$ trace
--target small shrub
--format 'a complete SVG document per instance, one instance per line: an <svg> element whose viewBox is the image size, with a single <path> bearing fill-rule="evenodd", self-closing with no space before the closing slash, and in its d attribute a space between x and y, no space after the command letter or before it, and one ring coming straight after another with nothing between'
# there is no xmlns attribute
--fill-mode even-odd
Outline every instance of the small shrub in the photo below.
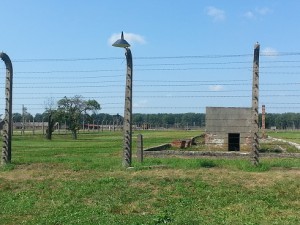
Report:
<svg viewBox="0 0 300 225"><path fill-rule="evenodd" d="M203 160L205 161L201 161L200 164L201 167L208 168L216 167L217 165L214 161L208 160Z"/></svg>
<svg viewBox="0 0 300 225"><path fill-rule="evenodd" d="M153 219L155 225L166 224L171 223L172 221L172 219L169 213L167 212L162 212Z"/></svg>

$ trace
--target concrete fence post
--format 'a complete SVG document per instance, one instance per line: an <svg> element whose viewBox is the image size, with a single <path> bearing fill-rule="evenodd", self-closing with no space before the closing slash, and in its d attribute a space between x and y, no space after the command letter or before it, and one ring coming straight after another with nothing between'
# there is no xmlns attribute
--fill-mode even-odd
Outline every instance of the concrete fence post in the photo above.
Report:
<svg viewBox="0 0 300 225"><path fill-rule="evenodd" d="M5 90L5 113L3 130L2 134L3 134L2 152L1 163L3 165L10 163L11 163L11 150L12 128L12 91L13 85L12 87L13 81L13 68L12 63L8 55L2 52L1 51L0 56L0 57L4 62L6 66Z"/></svg>
<svg viewBox="0 0 300 225"><path fill-rule="evenodd" d="M252 123L252 144L251 161L253 165L257 166L259 163L259 139L258 135L259 127L259 114L258 110L259 98L259 57L260 47L259 43L256 43L254 47L253 71L252 95Z"/></svg>
<svg viewBox="0 0 300 225"><path fill-rule="evenodd" d="M32 130L34 136L35 134L35 122L33 117L32 126Z"/></svg>
<svg viewBox="0 0 300 225"><path fill-rule="evenodd" d="M265 139L266 137L266 131L265 128L266 130L265 122L266 124L265 120L266 116L265 111L265 105L262 105L262 124L261 128L262 132L262 138Z"/></svg>
<svg viewBox="0 0 300 225"><path fill-rule="evenodd" d="M132 156L132 99L133 71L132 56L131 51L129 48L125 48L126 51L125 56L126 54L127 67L126 78L125 99L124 115L123 130L124 134L123 147L123 167L127 168L131 166Z"/></svg>
<svg viewBox="0 0 300 225"><path fill-rule="evenodd" d="M143 136L142 134L138 134L137 139L137 159L139 163L143 163Z"/></svg>

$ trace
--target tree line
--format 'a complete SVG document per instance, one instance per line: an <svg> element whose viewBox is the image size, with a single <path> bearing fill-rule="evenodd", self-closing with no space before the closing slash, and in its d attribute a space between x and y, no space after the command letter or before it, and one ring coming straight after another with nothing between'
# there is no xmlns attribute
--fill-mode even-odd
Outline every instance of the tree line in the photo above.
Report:
<svg viewBox="0 0 300 225"><path fill-rule="evenodd" d="M143 114L139 113L137 114L133 114L133 125L140 127L146 124L152 127L181 127L192 126L205 127L205 114L201 113L189 113L173 114L169 113L149 114ZM105 113L94 113L90 114L81 114L78 118L78 122L81 124L86 123L84 124L107 125L119 125L123 124L123 116L116 114L113 115ZM42 113L38 113L34 116L27 112L25 116L20 113L13 113L13 122L27 122L31 121L38 122L48 122L49 110ZM66 117L60 116L55 117L56 122L64 124L66 121ZM52 109L52 114L56 114L56 111Z"/></svg>
<svg viewBox="0 0 300 225"><path fill-rule="evenodd" d="M269 113L267 114L266 115L266 120L265 118L266 128L268 129L272 129L270 128L275 127L278 129L300 129L300 113L281 113L283 114L275 113ZM259 117L261 122L261 114Z"/></svg>
<svg viewBox="0 0 300 225"><path fill-rule="evenodd" d="M82 128L82 124L105 125L119 125L123 124L123 118L120 114L112 115L98 112L101 108L99 103L95 100L85 100L80 96L75 96L71 98L65 97L57 101L57 106L55 109L52 104L42 113L37 113L34 117L23 108L22 114L18 113L13 113L13 121L22 123L31 121L38 122L48 122L47 137L51 140L51 134L54 130L54 123L66 124L66 128L71 131L74 139L76 139L78 130ZM169 113L147 114L135 113L137 114L133 114L133 125L138 128L139 127L144 129L155 128L180 128L205 127L205 113ZM277 113L266 114L266 118L265 120L267 129L274 127L278 129L300 129L300 113L285 113L281 114ZM259 116L261 125L261 113Z"/></svg>
<svg viewBox="0 0 300 225"><path fill-rule="evenodd" d="M177 113L179 114L169 113L147 114L138 113L133 115L133 124L136 126L141 127L146 124L147 124L154 128L159 127L186 127L190 126L205 127L205 113ZM270 129L275 126L278 129L300 129L300 113L270 113L266 115L266 128ZM79 119L80 124L84 123L89 124L119 125L123 124L123 117L117 113L113 115L105 113L93 113L89 115L82 114ZM29 113L25 114L25 121L48 122L49 111L46 111L42 113L38 113L34 116ZM20 113L14 113L13 118L14 122L23 122L23 115ZM57 118L57 122L65 123L65 117ZM261 125L261 113L259 117Z"/></svg>
<svg viewBox="0 0 300 225"><path fill-rule="evenodd" d="M142 124L149 124L154 127L175 126L194 126L205 127L205 113L183 113L175 114L169 113L147 114L143 114L139 113L137 114L133 114L133 124L138 126L142 126ZM277 113L266 114L266 128L271 130L271 127L275 127L278 129L300 129L300 113L285 113L281 114ZM81 115L80 119L80 123L101 124L122 124L123 118L121 115L117 114L113 115L105 113L98 113L96 114L92 114L88 116ZM46 111L42 113L38 113L34 116L29 113L25 114L25 121L46 122L48 121L49 112ZM13 113L13 122L23 122L23 117L21 113ZM62 117L58 122L64 123L65 121ZM261 120L261 114L260 116L260 122Z"/></svg>
<svg viewBox="0 0 300 225"><path fill-rule="evenodd" d="M138 113L140 114L133 114L133 123L137 126L148 125L154 128L158 127L162 127L166 128L170 127L179 128L195 126L200 127L204 127L205 125L205 114L203 113L180 113L176 114L170 113L146 114L142 114Z"/></svg>

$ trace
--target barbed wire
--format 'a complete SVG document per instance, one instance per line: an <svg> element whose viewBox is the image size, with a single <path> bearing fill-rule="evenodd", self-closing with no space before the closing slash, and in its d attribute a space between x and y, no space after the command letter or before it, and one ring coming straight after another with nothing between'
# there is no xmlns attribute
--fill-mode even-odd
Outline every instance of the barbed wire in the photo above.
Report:
<svg viewBox="0 0 300 225"><path fill-rule="evenodd" d="M206 105L216 106L223 105L223 102L251 109L252 89L252 79L242 79L252 77L252 54L230 54L226 55L165 56L134 57L133 99L134 97L133 113L145 112L149 113L171 113L192 111L197 112L205 112ZM13 109L20 108L25 104L29 111L45 112L46 105L40 102L50 98L58 100L64 96L81 94L83 99L97 99L103 108L111 114L124 111L124 92L125 84L124 57L91 57L89 58L64 58L42 59L22 59L12 60L17 64L14 68ZM283 52L274 54L261 52L260 65L260 90L259 102L265 104L268 112L286 111L299 112L300 107L298 86L300 85L300 79L293 75L300 75L300 61L295 58L300 56L300 52ZM235 118L230 121L232 125L227 126L228 129L245 128L235 123L244 118ZM120 135L112 139L117 149L122 147L122 134L119 130ZM77 65L84 62L103 62L102 67L97 66ZM141 99L153 100L152 106L134 103ZM206 122L223 120L212 114L211 118L201 122L202 129ZM263 143L271 147L286 147L288 143ZM27 146L28 149L50 149L54 146ZM58 66L47 69L42 69L42 64L49 62ZM284 138L291 141L299 142L300 137ZM15 148L19 150L25 147L13 142ZM5 108L4 99L0 104L0 112ZM102 132L102 137L111 137L109 133ZM216 144L208 141L205 144L210 147ZM151 76L156 70L159 78ZM179 79L175 76L177 71L183 79ZM240 131L240 135L246 135L250 132ZM100 129L91 131L97 134L101 133ZM0 83L4 90L4 79ZM63 149L74 149L74 147L63 147ZM214 78L222 74L222 79ZM88 139L92 142L98 142L98 140ZM0 72L5 72L5 68L2 67ZM216 87L213 91L210 86ZM104 150L109 147L102 146ZM26 132L31 132L29 127ZM67 136L71 131L66 131ZM157 144L162 144L158 139ZM81 147L76 147L79 152ZM40 67L34 67L37 63ZM278 57L289 57L284 59ZM13 135L20 135L18 132ZM85 153L90 152L84 149ZM181 128L186 126L181 124Z"/></svg>
<svg viewBox="0 0 300 225"><path fill-rule="evenodd" d="M197 84L194 83L190 84L176 84L172 85L168 84L136 84L135 87L193 87L210 85L211 86L217 85L230 86L247 86L252 84L250 83L204 83ZM102 88L107 87L105 88L112 87L120 87L120 85L102 85L98 84L92 85L81 85L67 86L63 84L62 85L48 86L43 85L33 86L32 85L28 86L17 86L20 84L16 83L19 84L14 86L14 89L21 89L19 88L26 89L33 89L50 88L48 89L59 88L67 89L74 88ZM261 86L291 86L300 85L300 82L287 82L285 83L265 83L259 85ZM88 84L93 83L95 82L83 82L83 84ZM119 81L117 82L110 82L113 83L120 83ZM23 85L27 83L19 83ZM109 81L105 82L102 83L109 83ZM217 89L216 92L218 92Z"/></svg>
<svg viewBox="0 0 300 225"><path fill-rule="evenodd" d="M252 70L252 66L247 66L243 67L188 67L184 68L180 67L158 68L146 68L142 69L140 68L134 70L136 71L175 71L173 70L181 71L202 70ZM18 74L58 74L65 73L63 74L74 73L89 73L110 72L119 72L124 70L122 69L98 69L96 70L61 70L41 71L16 71L13 73ZM268 69L273 68L271 69L282 68L300 68L300 66L298 65L291 65L281 66L278 65L274 66L260 66L260 69Z"/></svg>
<svg viewBox="0 0 300 225"><path fill-rule="evenodd" d="M156 111L172 109L193 110L205 109L205 107L198 107L203 101L207 101L216 106L219 101L248 106L251 101L251 91L252 79L239 79L247 77L252 78L252 54L217 54L215 55L173 56L160 56L134 57L134 63L133 96L135 100L144 99L152 100L158 104L152 107L142 107L143 104L134 104L134 109L141 110ZM125 84L124 57L89 57L85 58L22 59L12 60L16 65L14 69L14 86L13 91L14 107L25 104L33 110L43 110L44 104L37 102L45 99L52 98L56 100L69 95L84 95L83 99L96 98L106 110L115 109L122 112ZM292 75L300 75L299 52L282 52L274 54L261 52L260 69L260 101L267 105L268 109L289 109L297 111L299 107L296 99L300 96L297 89L300 83L299 79ZM179 99L193 99L192 104L198 101L196 108L184 102L190 101ZM159 104L159 99L167 99L168 105ZM44 66L51 65L50 69L41 69L44 63L50 62ZM159 71L157 77L151 76L151 71ZM94 61L98 63L97 67L90 65ZM181 73L182 81L176 75ZM88 64L82 64L78 62L92 62ZM213 78L222 75L222 79ZM4 88L4 79L0 84ZM289 103L282 100L289 98ZM187 105L181 107L173 104ZM289 80L282 76L290 76ZM183 102L176 103L177 99ZM4 100L0 105L4 105Z"/></svg>
<svg viewBox="0 0 300 225"><path fill-rule="evenodd" d="M150 60L159 59L157 60L164 59L182 59L199 58L203 58L207 59L208 58L212 59L221 58L225 58L246 57L250 57L254 55L250 54L246 53L247 54L226 54L204 55L190 55L168 56L136 56L133 58L138 59L147 59L145 60L152 59ZM122 57L90 57L86 58L46 58L24 59L12 59L13 62L30 62L57 61L61 61L65 62L70 61L92 61L121 60L124 58ZM269 57L290 56L299 56L300 52L275 52L277 53L271 52L262 52L259 54L263 57Z"/></svg>

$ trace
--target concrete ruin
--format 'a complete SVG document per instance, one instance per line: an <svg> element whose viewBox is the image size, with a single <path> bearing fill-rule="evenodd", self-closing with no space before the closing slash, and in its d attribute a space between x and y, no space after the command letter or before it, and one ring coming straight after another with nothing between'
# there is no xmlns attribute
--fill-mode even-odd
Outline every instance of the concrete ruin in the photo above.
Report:
<svg viewBox="0 0 300 225"><path fill-rule="evenodd" d="M230 107L206 107L206 127L205 144L214 149L226 150L231 151L251 151L251 144L252 118L252 108Z"/></svg>

